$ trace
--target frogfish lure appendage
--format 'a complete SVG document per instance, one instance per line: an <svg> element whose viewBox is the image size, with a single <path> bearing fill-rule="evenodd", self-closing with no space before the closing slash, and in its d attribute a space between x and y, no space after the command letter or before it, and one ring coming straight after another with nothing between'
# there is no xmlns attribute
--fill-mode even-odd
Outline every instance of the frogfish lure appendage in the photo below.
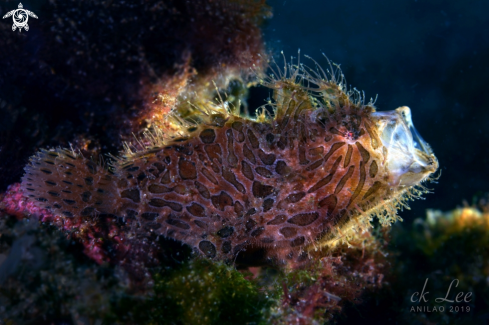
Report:
<svg viewBox="0 0 489 325"><path fill-rule="evenodd" d="M39 207L47 208L62 218L92 218L102 214L115 216L125 220L135 220L131 230L136 233L154 233L182 241L208 258L234 260L238 253L248 248L262 249L269 260L278 264L299 263L307 258L311 246L331 245L369 227L373 216L377 216L382 224L387 225L399 219L396 212L406 201L427 191L420 184L437 170L438 162L430 147L417 133L411 120L411 113L407 106L385 112L376 112L373 103L366 104L358 90L348 91L340 70L332 66L328 73L316 65L314 69L299 64L286 66L285 71L275 71L273 75L262 80L261 84L273 90L273 101L268 103L275 116L267 118L264 113L256 120L234 114L223 101L195 108L195 112L187 112L187 121L175 112L167 118L179 132L156 129L146 137L144 148L136 151L126 150L120 159L115 159L109 170L71 151L59 149L49 151L43 150L32 157L22 181L23 192Z"/></svg>

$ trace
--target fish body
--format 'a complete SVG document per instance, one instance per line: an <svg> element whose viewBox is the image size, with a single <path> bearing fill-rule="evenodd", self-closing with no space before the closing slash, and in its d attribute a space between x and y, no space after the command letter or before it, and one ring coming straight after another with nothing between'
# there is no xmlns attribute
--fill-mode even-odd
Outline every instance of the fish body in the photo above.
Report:
<svg viewBox="0 0 489 325"><path fill-rule="evenodd" d="M312 90L303 86L303 81L313 77L305 71L298 82L297 70L291 76L267 80L266 85L274 90L274 117L254 120L221 110L209 110L201 122L186 129L183 136L157 141L153 144L114 163L111 171L67 150L42 151L32 158L26 170L22 185L26 194L38 204L65 218L89 218L101 214L137 221L136 233L155 233L184 242L209 259L234 260L239 253L247 250L260 250L268 260L276 264L299 263L307 258L307 248L329 239L341 237L345 229L354 229L376 214L386 223L392 222L396 210L412 188L429 177L437 168L438 164L428 145L419 137L414 136L409 109L405 107L389 112L376 112L372 103L366 104L343 91L343 84L331 78L314 79L317 87Z"/></svg>

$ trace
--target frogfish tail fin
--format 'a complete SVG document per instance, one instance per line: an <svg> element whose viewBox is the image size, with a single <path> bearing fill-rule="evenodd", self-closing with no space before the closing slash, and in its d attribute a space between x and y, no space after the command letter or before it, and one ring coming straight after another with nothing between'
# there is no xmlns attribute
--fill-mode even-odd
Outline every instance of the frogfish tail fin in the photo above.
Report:
<svg viewBox="0 0 489 325"><path fill-rule="evenodd" d="M115 178L108 169L80 155L65 149L58 149L50 151L42 150L30 158L30 162L25 168L25 174L22 179L22 188L25 196L31 199L37 207L49 209L57 215L68 217L77 217L95 214L110 214L114 206L116 190Z"/></svg>

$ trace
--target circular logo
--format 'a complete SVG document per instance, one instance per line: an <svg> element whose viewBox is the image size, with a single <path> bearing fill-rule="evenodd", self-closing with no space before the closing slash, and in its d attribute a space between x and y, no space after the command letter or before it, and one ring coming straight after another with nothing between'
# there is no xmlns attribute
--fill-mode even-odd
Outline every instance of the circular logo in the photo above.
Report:
<svg viewBox="0 0 489 325"><path fill-rule="evenodd" d="M27 23L28 19L28 15L25 10L21 9L17 9L13 16L13 20L15 25L18 27L24 27Z"/></svg>

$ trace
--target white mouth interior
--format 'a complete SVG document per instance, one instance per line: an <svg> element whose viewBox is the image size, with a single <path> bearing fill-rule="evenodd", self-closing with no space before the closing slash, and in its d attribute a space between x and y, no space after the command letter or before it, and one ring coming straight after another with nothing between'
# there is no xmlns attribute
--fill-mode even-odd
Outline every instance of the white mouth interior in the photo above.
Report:
<svg viewBox="0 0 489 325"><path fill-rule="evenodd" d="M379 129L379 134L383 144L387 150L386 164L389 172L391 185L399 185L410 186L420 181L419 177L401 177L409 173L410 175L417 174L423 176L427 168L432 162L424 156L432 154L430 146L424 141L416 130L411 119L411 112L409 108L404 106L392 111L372 113L372 117L377 121L377 125Z"/></svg>

